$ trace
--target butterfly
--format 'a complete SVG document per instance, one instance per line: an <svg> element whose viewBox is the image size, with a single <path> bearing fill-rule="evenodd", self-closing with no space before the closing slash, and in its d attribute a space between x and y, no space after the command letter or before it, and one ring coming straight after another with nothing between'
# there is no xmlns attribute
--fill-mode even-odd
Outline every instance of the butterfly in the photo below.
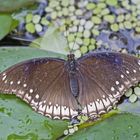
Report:
<svg viewBox="0 0 140 140"><path fill-rule="evenodd" d="M55 58L37 58L25 61L15 65L9 68L0 74L0 93L10 94L14 94L19 97L30 105L37 112L49 117L53 119L70 119L76 116L80 113L85 114L91 118L101 114L106 113L111 110L113 106L117 103L122 95L132 86L136 84L140 81L140 59L136 57L126 54L111 52L97 52L93 53L89 53L76 60L74 54L69 54L66 60Z"/></svg>

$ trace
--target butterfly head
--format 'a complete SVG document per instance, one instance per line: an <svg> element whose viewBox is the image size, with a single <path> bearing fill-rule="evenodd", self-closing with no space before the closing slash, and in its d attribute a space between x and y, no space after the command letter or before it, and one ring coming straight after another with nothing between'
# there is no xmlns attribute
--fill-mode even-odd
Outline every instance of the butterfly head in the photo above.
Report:
<svg viewBox="0 0 140 140"><path fill-rule="evenodd" d="M75 60L75 55L73 54L69 54L67 55L68 61L72 61Z"/></svg>

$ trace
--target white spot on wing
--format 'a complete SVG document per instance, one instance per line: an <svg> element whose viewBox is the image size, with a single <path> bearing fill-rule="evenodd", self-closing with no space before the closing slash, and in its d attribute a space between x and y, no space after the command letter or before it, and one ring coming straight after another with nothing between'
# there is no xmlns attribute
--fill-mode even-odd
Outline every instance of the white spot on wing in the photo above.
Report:
<svg viewBox="0 0 140 140"><path fill-rule="evenodd" d="M114 98L109 97L110 101L113 103L117 100Z"/></svg>
<svg viewBox="0 0 140 140"><path fill-rule="evenodd" d="M37 100L39 97L39 95L37 93L35 97Z"/></svg>
<svg viewBox="0 0 140 140"><path fill-rule="evenodd" d="M16 89L12 89L12 91L14 94L17 90Z"/></svg>
<svg viewBox="0 0 140 140"><path fill-rule="evenodd" d="M39 102L35 102L32 98L31 105L32 105L36 107L37 107L38 103Z"/></svg>
<svg viewBox="0 0 140 140"><path fill-rule="evenodd" d="M60 106L54 106L53 114L57 116L58 115L60 115Z"/></svg>
<svg viewBox="0 0 140 140"><path fill-rule="evenodd" d="M70 111L68 107L62 106L61 107L61 112L62 116L69 116L70 114L70 112L68 111Z"/></svg>
<svg viewBox="0 0 140 140"><path fill-rule="evenodd" d="M23 87L27 87L27 84L23 84Z"/></svg>
<svg viewBox="0 0 140 140"><path fill-rule="evenodd" d="M99 111L104 110L104 106L102 101L101 100L98 102L95 101L97 108L98 111L101 112Z"/></svg>
<svg viewBox="0 0 140 140"><path fill-rule="evenodd" d="M127 69L126 72L128 75L130 73Z"/></svg>
<svg viewBox="0 0 140 140"><path fill-rule="evenodd" d="M39 105L42 105L44 103L41 101L40 100Z"/></svg>
<svg viewBox="0 0 140 140"><path fill-rule="evenodd" d="M117 84L115 85L119 85L119 81L114 82Z"/></svg>
<svg viewBox="0 0 140 140"><path fill-rule="evenodd" d="M122 92L124 89L124 85L121 85L121 87L119 87L119 91Z"/></svg>
<svg viewBox="0 0 140 140"><path fill-rule="evenodd" d="M39 109L38 107L39 112L42 112L44 114L46 109L46 105L39 105Z"/></svg>
<svg viewBox="0 0 140 140"><path fill-rule="evenodd" d="M17 96L22 97L24 93L24 91L23 90L19 90Z"/></svg>
<svg viewBox="0 0 140 140"><path fill-rule="evenodd" d="M47 113L52 114L53 108L53 106L46 106L46 115Z"/></svg>
<svg viewBox="0 0 140 140"><path fill-rule="evenodd" d="M124 75L121 74L121 78L124 78Z"/></svg>
<svg viewBox="0 0 140 140"><path fill-rule="evenodd" d="M108 98L104 99L102 99L103 102L105 107L108 107L110 104L110 102Z"/></svg>
<svg viewBox="0 0 140 140"><path fill-rule="evenodd" d="M21 82L19 81L17 82L18 86Z"/></svg>
<svg viewBox="0 0 140 140"><path fill-rule="evenodd" d="M111 87L111 91L114 91L116 89L113 87Z"/></svg>
<svg viewBox="0 0 140 140"><path fill-rule="evenodd" d="M134 68L133 72L136 73L136 70Z"/></svg>
<svg viewBox="0 0 140 140"><path fill-rule="evenodd" d="M94 102L93 102L87 105L87 107L89 112L96 112L96 107Z"/></svg>
<svg viewBox="0 0 140 140"><path fill-rule="evenodd" d="M105 95L101 96L104 98L105 98Z"/></svg>
<svg viewBox="0 0 140 140"><path fill-rule="evenodd" d="M13 83L13 81L11 81L10 84L11 86Z"/></svg>
<svg viewBox="0 0 140 140"><path fill-rule="evenodd" d="M2 79L3 82L5 80L7 76L5 75Z"/></svg>
<svg viewBox="0 0 140 140"><path fill-rule="evenodd" d="M31 96L28 95L30 94L25 94L24 99L25 101L29 102L31 100Z"/></svg>
<svg viewBox="0 0 140 140"><path fill-rule="evenodd" d="M82 111L83 114L87 114L87 106L85 106Z"/></svg>
<svg viewBox="0 0 140 140"><path fill-rule="evenodd" d="M116 94L113 94L115 98L121 97L119 96L121 95L120 92L117 91Z"/></svg>
<svg viewBox="0 0 140 140"><path fill-rule="evenodd" d="M1 74L4 76L7 74L5 73Z"/></svg>
<svg viewBox="0 0 140 140"><path fill-rule="evenodd" d="M113 98L113 95L112 94L108 94L108 98L109 97ZM113 94L114 94L114 93L113 92Z"/></svg>
<svg viewBox="0 0 140 140"><path fill-rule="evenodd" d="M140 65L140 60L138 60L138 65Z"/></svg>
<svg viewBox="0 0 140 140"><path fill-rule="evenodd" d="M125 85L130 85L130 81L124 81Z"/></svg>
<svg viewBox="0 0 140 140"><path fill-rule="evenodd" d="M32 93L33 93L33 89L30 89L29 92Z"/></svg>

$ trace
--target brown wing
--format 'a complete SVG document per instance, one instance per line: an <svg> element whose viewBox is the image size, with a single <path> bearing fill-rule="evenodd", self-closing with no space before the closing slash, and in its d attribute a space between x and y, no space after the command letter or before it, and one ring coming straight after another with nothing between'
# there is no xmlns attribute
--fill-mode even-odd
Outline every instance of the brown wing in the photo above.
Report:
<svg viewBox="0 0 140 140"><path fill-rule="evenodd" d="M77 115L76 108L77 110L77 103L70 91L70 87L68 74L64 67L65 61L60 59L55 59L44 58L40 59L35 59L24 62L16 65L8 69L0 74L0 92L9 94L12 93L19 97L31 105L31 107L35 109L38 112L42 114L51 118L65 119L69 119L75 115Z"/></svg>
<svg viewBox="0 0 140 140"><path fill-rule="evenodd" d="M79 81L80 89L79 95L78 98L79 101L83 107L83 108L82 112L88 114L89 116L93 116L96 114L101 114L106 112L110 110L114 104L116 104L119 99L124 93L127 90L133 85L134 85L140 81L140 59L137 58L129 55L117 53L107 53L103 52L105 53L97 53L85 56L86 57L81 58L76 62L78 62L79 76L81 80Z"/></svg>

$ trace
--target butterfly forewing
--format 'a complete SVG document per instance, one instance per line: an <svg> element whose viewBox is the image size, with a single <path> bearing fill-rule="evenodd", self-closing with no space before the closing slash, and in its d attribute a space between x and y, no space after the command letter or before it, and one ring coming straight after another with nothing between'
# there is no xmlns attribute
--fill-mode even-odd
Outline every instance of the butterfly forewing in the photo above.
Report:
<svg viewBox="0 0 140 140"><path fill-rule="evenodd" d="M106 52L108 53L103 52L105 53L94 53L90 55L87 55L81 58L77 61L78 63L78 67L80 75L82 80L80 82L79 80L80 90L78 98L79 101L83 107L82 113L86 113L90 116L92 116L96 114L101 114L111 109L113 106L119 99L124 93L129 88L133 85L140 81L140 62L138 58L129 55L117 53L112 53Z"/></svg>
<svg viewBox="0 0 140 140"><path fill-rule="evenodd" d="M36 111L42 114L51 118L66 119L68 119L77 114L76 110L77 106L76 100L75 99L72 95L70 90L69 79L68 74L65 68L65 61L60 59L53 59L44 58L40 59L35 59L24 62L10 68L2 73L1 72L0 79L0 92L3 93L11 93L15 94L31 105Z"/></svg>

